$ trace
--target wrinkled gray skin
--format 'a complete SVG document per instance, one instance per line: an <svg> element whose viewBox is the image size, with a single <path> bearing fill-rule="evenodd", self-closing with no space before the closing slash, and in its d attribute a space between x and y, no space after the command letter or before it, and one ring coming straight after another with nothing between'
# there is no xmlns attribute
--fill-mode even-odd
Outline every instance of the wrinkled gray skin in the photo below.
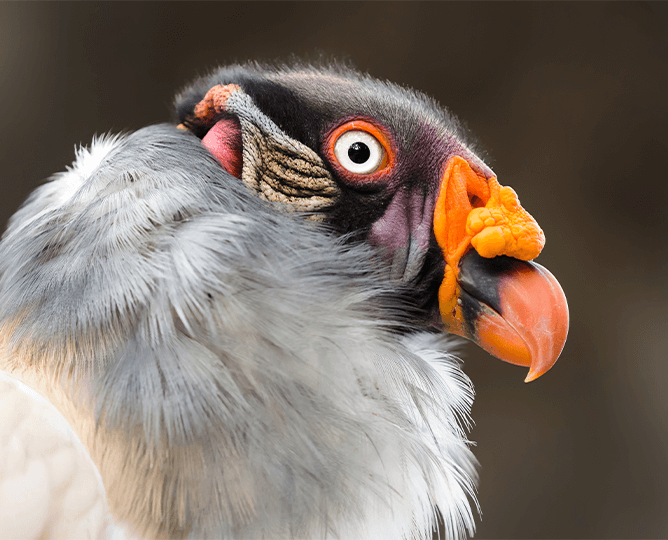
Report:
<svg viewBox="0 0 668 540"><path fill-rule="evenodd" d="M140 535L203 538L431 538L435 504L440 508L448 537L462 536L474 529L469 500L475 479L474 462L463 433L472 399L471 385L447 350L447 338L412 328L402 300L403 290L376 261L371 247L348 243L321 224L278 211L220 168L194 135L169 126L152 126L122 138L97 141L89 152L81 149L74 167L38 189L14 216L0 246L0 368L22 374L58 405L85 443L100 470L115 517Z"/></svg>

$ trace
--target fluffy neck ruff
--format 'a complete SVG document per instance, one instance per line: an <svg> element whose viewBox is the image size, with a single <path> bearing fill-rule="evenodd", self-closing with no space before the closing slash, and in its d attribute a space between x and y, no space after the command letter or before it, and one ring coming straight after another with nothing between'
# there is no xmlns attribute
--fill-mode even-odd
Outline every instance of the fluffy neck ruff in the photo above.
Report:
<svg viewBox="0 0 668 540"><path fill-rule="evenodd" d="M0 247L0 368L16 373L53 401L78 433L99 469L114 516L145 537L430 539L439 508L447 538L473 533L472 500L476 468L464 434L473 397L471 385L448 350L447 337L413 331L395 332L403 321L388 307L397 287L374 266L373 252L366 246L352 246L299 217L284 215L251 196L243 185L223 171L193 136L159 125L120 139L104 140L81 152L73 168L37 190L13 219Z"/></svg>

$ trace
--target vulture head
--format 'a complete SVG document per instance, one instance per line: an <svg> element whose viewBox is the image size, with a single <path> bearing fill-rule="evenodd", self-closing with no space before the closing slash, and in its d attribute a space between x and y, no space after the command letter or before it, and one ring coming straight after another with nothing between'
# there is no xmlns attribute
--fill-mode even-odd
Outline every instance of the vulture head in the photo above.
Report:
<svg viewBox="0 0 668 540"><path fill-rule="evenodd" d="M103 531L119 527L136 538L429 538L438 522L450 539L474 533L476 464L465 436L473 392L452 351L451 333L466 337L502 360L529 368L528 382L551 368L563 348L568 328L567 302L555 277L533 260L544 246L544 234L510 187L504 186L477 155L458 121L425 95L339 67L269 67L250 64L222 68L192 84L176 98L178 125L151 126L122 137L102 137L78 152L73 166L36 190L12 219L0 245L0 369L21 379L52 402L75 430L99 470L112 516Z"/></svg>
<svg viewBox="0 0 668 540"><path fill-rule="evenodd" d="M223 69L195 83L176 99L180 126L196 134L227 171L239 178L264 199L282 204L286 211L309 212L311 218L323 221L340 233L375 246L388 267L391 278L409 285L413 302L434 325L470 339L501 360L529 367L528 382L548 371L562 351L568 328L567 302L557 281L543 266L528 262L538 256L545 243L543 232L531 215L523 209L513 188L500 185L492 171L475 153L457 119L422 94L346 70L269 70L248 66Z"/></svg>

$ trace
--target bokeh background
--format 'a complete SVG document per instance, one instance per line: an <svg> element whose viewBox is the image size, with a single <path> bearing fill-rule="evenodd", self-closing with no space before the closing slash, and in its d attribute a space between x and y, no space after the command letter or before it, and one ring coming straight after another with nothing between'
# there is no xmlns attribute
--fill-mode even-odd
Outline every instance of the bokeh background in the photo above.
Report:
<svg viewBox="0 0 668 540"><path fill-rule="evenodd" d="M495 360L471 345L466 352L466 370L477 388L472 436L482 468L479 496L483 512L477 538L668 538L668 137L668 4L586 3L283 3L0 4L0 221L3 225L31 190L73 160L73 145L108 131L130 130L170 119L173 93L190 80L219 64L254 59L319 58L320 54L348 60L370 74L423 90L461 117L477 137L502 184L512 185L546 232L547 246L539 260L558 277L570 301L571 333L561 359L547 376L525 386L523 370Z"/></svg>

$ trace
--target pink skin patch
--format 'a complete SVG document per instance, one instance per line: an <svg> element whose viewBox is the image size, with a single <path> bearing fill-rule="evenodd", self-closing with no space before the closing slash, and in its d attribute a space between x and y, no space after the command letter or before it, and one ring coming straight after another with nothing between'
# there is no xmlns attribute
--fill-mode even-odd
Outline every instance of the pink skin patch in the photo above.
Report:
<svg viewBox="0 0 668 540"><path fill-rule="evenodd" d="M202 144L214 155L224 169L234 176L240 179L242 171L242 149L241 128L238 120L234 118L226 118L217 122L208 132L202 140Z"/></svg>
<svg viewBox="0 0 668 540"><path fill-rule="evenodd" d="M429 193L426 197L418 190L399 190L391 201L382 217L376 221L372 227L369 240L372 245L381 246L381 252L391 263L391 274L393 278L398 279L410 280L417 275L422 267L429 247L433 210L436 198L434 193Z"/></svg>

